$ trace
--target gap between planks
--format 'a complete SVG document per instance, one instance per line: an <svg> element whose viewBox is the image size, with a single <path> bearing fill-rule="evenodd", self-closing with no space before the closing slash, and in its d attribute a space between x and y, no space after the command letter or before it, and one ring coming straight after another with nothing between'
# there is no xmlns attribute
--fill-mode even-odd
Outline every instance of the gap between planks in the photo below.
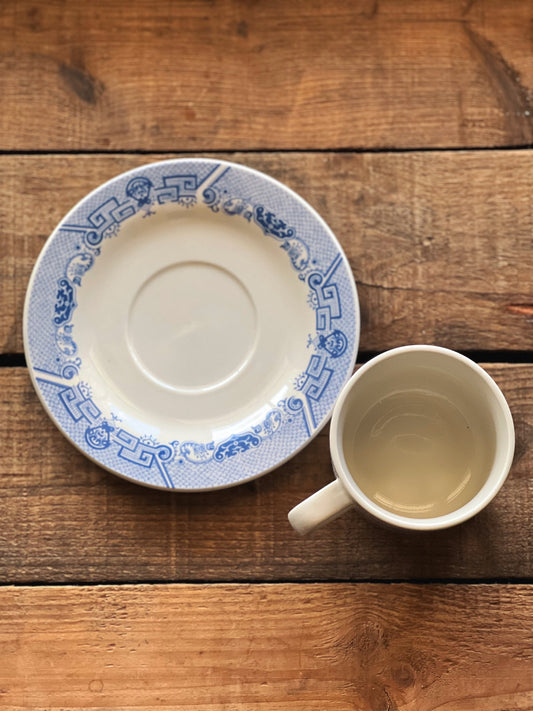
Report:
<svg viewBox="0 0 533 711"><path fill-rule="evenodd" d="M533 351L523 350L511 351L513 350L493 351L486 350L480 351L466 351L458 351L473 361L480 363L495 364L528 364L533 363ZM26 359L24 353L6 353L0 355L0 368L5 367L27 367ZM359 351L357 358L357 364L362 364L367 362L383 351Z"/></svg>
<svg viewBox="0 0 533 711"><path fill-rule="evenodd" d="M528 151L533 149L533 144L528 144L518 145L488 146L462 145L464 146L386 147L381 148L361 147L319 148L304 148L292 147L276 149L248 148L235 149L219 147L205 151L180 148L158 150L154 149L63 149L28 149L24 150L12 149L0 149L0 156L43 156L88 155L100 156L115 155L150 155L154 154L172 156L203 156L206 152L211 156L226 155L234 153L247 154L275 155L280 154L356 154L360 155L373 154L445 153L482 152Z"/></svg>

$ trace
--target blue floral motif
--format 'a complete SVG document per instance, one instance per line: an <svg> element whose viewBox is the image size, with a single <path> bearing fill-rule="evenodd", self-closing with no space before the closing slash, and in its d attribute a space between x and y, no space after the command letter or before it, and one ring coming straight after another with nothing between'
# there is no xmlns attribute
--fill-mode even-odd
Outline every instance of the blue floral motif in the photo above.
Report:
<svg viewBox="0 0 533 711"><path fill-rule="evenodd" d="M264 438L272 436L279 428L282 423L282 413L279 409L269 412L264 421L259 425L253 428L254 432Z"/></svg>
<svg viewBox="0 0 533 711"><path fill-rule="evenodd" d="M79 390L82 396L88 400L92 399L92 389L90 385L86 382L81 380L78 384L78 386Z"/></svg>
<svg viewBox="0 0 533 711"><path fill-rule="evenodd" d="M72 325L68 324L64 324L58 328L56 332L56 344L61 353L68 357L75 355L77 351L77 346L71 335L72 329Z"/></svg>
<svg viewBox="0 0 533 711"><path fill-rule="evenodd" d="M298 271L302 271L308 266L309 260L309 250L303 241L297 238L290 238L283 241L281 248L287 251L293 267Z"/></svg>
<svg viewBox="0 0 533 711"><path fill-rule="evenodd" d="M215 447L214 443L212 442L206 444L193 442L185 442L181 444L179 451L181 455L190 462L197 464L211 460L213 456Z"/></svg>
<svg viewBox="0 0 533 711"><path fill-rule="evenodd" d="M185 442L180 445L179 451L181 456L191 463L200 464L205 463L214 459L219 462L240 453L259 446L263 440L272 436L281 426L283 419L283 413L279 408L268 413L262 423L243 433L235 434L219 443L210 442L206 444L194 442Z"/></svg>
<svg viewBox="0 0 533 711"><path fill-rule="evenodd" d="M109 239L114 237L119 233L120 229L120 224L115 222L106 228L103 232L103 238L105 239Z"/></svg>
<svg viewBox="0 0 533 711"><path fill-rule="evenodd" d="M247 201L241 198L229 198L223 202L222 206L225 213L230 216L236 215L240 215L248 221L251 221L253 214L253 206Z"/></svg>
<svg viewBox="0 0 533 711"><path fill-rule="evenodd" d="M94 264L94 256L87 252L83 252L76 255L68 262L65 274L67 279L73 284L80 286L82 277Z"/></svg>
<svg viewBox="0 0 533 711"><path fill-rule="evenodd" d="M302 273L307 269L310 259L309 249L303 240L295 236L295 230L284 221L262 205L254 205L249 201L239 197L228 196L227 191L219 194L216 189L210 187L205 190L203 194L205 202L212 211L219 212L221 208L226 215L233 216L238 215L249 221L253 219L266 235L281 241L280 247L286 251L295 270L300 272L300 279L304 280L306 275Z"/></svg>
<svg viewBox="0 0 533 711"><path fill-rule="evenodd" d="M68 323L76 306L76 286L81 286L82 276L94 265L94 256L86 252L81 252L72 257L67 264L65 271L65 276L58 280L58 287L54 309L54 316L53 321L56 327L55 340L59 350L65 357L71 357L77 353L77 345L72 337L72 325Z"/></svg>
<svg viewBox="0 0 533 711"><path fill-rule="evenodd" d="M298 374L294 379L293 383L296 390L302 390L302 389L305 384L307 380L307 376L306 372Z"/></svg>
<svg viewBox="0 0 533 711"><path fill-rule="evenodd" d="M66 323L70 318L72 312L76 305L75 300L75 293L74 288L67 278L62 278L58 280L58 288L54 310L55 316L53 320L56 325L60 325Z"/></svg>
<svg viewBox="0 0 533 711"><path fill-rule="evenodd" d="M68 262L65 269L64 277L58 280L58 287L54 309L53 321L56 328L55 339L58 350L65 356L69 358L75 355L77 351L77 345L72 337L72 325L68 323L76 306L76 286L81 286L83 276L94 264L95 255L88 252L78 252Z"/></svg>
<svg viewBox="0 0 533 711"><path fill-rule="evenodd" d="M233 435L229 438L218 445L215 452L214 457L215 460L220 462L225 459L247 451L252 448L258 447L261 443L262 439L261 437L250 432L239 435Z"/></svg>
<svg viewBox="0 0 533 711"><path fill-rule="evenodd" d="M204 190L203 195L205 203L213 212L217 213L222 209L224 213L230 216L240 215L249 222L253 219L254 206L250 202L240 197L229 196L226 190L221 194L215 189L211 187Z"/></svg>
<svg viewBox="0 0 533 711"><path fill-rule="evenodd" d="M285 221L279 218L272 212L266 209L264 206L259 205L254 207L254 220L262 229L265 234L272 236L278 239L285 239L293 237L295 234L295 230L287 225Z"/></svg>

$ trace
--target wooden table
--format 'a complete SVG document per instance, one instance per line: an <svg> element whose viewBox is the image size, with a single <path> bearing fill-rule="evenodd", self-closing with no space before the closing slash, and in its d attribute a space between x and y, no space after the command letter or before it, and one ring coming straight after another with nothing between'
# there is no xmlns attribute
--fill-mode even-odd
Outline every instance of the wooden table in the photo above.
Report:
<svg viewBox="0 0 533 711"><path fill-rule="evenodd" d="M184 708L203 710L446 709L533 709L533 289L533 7L529 1L474 0L242 1L3 0L0 9L0 171L2 187L0 293L1 522L0 527L0 709ZM517 451L506 487L483 513L460 527L431 534L398 533L379 528L353 512L306 538L297 537L286 520L287 510L331 478L326 430L287 465L257 481L216 493L175 495L134 486L103 471L72 448L45 415L31 386L22 354L21 317L25 289L35 259L56 223L78 199L103 181L133 166L181 154L213 155L253 166L288 184L318 209L338 236L354 270L362 308L361 362L389 347L414 342L435 343L462 351L484 364L507 395L516 424Z"/></svg>

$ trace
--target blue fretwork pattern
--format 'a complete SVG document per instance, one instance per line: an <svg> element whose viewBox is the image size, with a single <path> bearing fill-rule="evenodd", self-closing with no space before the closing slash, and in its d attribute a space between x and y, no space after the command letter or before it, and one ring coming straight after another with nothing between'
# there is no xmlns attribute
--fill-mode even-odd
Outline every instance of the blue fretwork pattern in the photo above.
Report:
<svg viewBox="0 0 533 711"><path fill-rule="evenodd" d="M153 444L131 434L122 429L117 430L103 416L101 411L93 401L85 385L80 382L70 385L69 380L59 375L38 369L34 369L34 374L38 383L48 385L57 388L57 394L64 407L65 411L74 423L81 423L84 428L84 438L90 449L86 452L92 457L92 450L103 450L114 445L117 457L145 468L156 467L162 480L163 486L172 488L173 484L165 465L167 461L171 460L174 454L173 450L170 446Z"/></svg>

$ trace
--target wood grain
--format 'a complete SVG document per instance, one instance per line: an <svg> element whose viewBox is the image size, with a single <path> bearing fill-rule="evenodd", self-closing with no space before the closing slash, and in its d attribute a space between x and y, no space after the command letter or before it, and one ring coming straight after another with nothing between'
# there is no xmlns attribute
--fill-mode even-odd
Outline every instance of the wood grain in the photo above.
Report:
<svg viewBox="0 0 533 711"><path fill-rule="evenodd" d="M263 170L295 189L321 213L338 237L349 258L358 285L362 314L361 349L373 351L414 342L430 342L458 349L531 349L533 345L533 297L532 272L533 196L531 191L532 153L528 151L412 153L404 154L230 154L222 156ZM24 293L34 263L48 235L69 209L91 189L123 171L161 158L157 153L149 156L110 155L40 156L0 156L0 173L5 199L0 202L0 301L0 353L22 352L21 322Z"/></svg>
<svg viewBox="0 0 533 711"><path fill-rule="evenodd" d="M3 2L0 8L0 148L11 150L202 150L505 146L530 144L533 140L533 60L530 31L533 9L529 0L430 1L360 0L349 2L271 0L267 3L226 0L175 3L170 0L147 4L144 0L93 2L63 0Z"/></svg>
<svg viewBox="0 0 533 711"><path fill-rule="evenodd" d="M152 160L207 152L264 170L296 190L324 215L347 253L357 281L362 309L362 351L377 351L408 342L431 342L463 350L533 353L532 151L416 151L416 149L533 146L533 7L528 0L370 0L340 1L146 0L6 0L0 4L0 182L0 355L22 353L22 304L31 269L45 241L61 217L90 190L120 172ZM533 509L533 363L486 366L509 400L517 429L517 450L511 475L495 501L476 518L455 529L422 535L383 530L353 511L304 539L294 534L286 519L287 510L332 478L326 430L284 467L254 482L221 492L176 495L145 489L105 473L69 444L42 411L25 368L0 368L0 710L195 708L199 711L365 710L374 711L492 711L533 709L533 586ZM427 584L431 581L511 582L515 584ZM426 584L377 584L392 579Z"/></svg>
<svg viewBox="0 0 533 711"><path fill-rule="evenodd" d="M117 708L140 711L156 708L226 709L247 711L267 709L403 711L445 709L467 711L531 710L533 700L533 590L530 586L302 585L121 586L4 588L0 592L0 645L3 651L0 669L0 708L41 710Z"/></svg>
<svg viewBox="0 0 533 711"><path fill-rule="evenodd" d="M179 494L150 490L121 480L91 463L63 438L42 410L24 369L0 369L0 416L4 434L0 457L0 580L15 582L213 581L386 580L533 578L533 485L533 365L492 365L487 368L503 389L514 415L517 437L516 458L508 481L491 505L470 522L446 531L416 534L397 532L379 527L353 511L304 539L296 535L287 522L289 508L332 479L326 430L289 463L259 480L223 491L200 494Z"/></svg>

